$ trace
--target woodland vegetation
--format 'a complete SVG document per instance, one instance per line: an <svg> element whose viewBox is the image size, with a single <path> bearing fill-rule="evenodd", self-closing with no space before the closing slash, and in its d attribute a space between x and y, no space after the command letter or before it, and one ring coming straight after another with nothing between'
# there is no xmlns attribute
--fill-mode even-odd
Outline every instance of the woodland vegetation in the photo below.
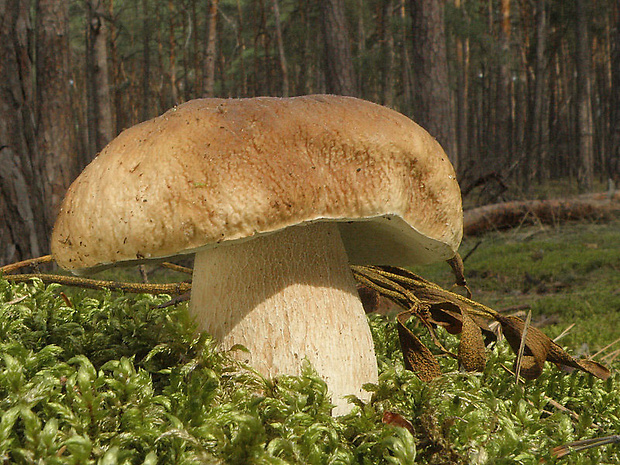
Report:
<svg viewBox="0 0 620 465"><path fill-rule="evenodd" d="M482 184L490 189L486 200L494 200L509 185L525 195L536 185L567 179L582 191L591 191L594 185L618 181L620 160L620 7L617 0L347 0L300 1L296 0L11 0L0 3L0 218L0 264L48 253L48 239L58 206L69 183L109 140L125 128L155 116L181 102L200 97L288 96L325 92L353 95L395 108L414 119L438 138L455 164L465 196Z"/></svg>

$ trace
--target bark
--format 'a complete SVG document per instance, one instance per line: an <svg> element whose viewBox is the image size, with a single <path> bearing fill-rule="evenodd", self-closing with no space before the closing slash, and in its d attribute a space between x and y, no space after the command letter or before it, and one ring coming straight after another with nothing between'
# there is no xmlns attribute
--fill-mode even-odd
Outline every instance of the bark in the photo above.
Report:
<svg viewBox="0 0 620 465"><path fill-rule="evenodd" d="M381 100L383 104L389 107L393 107L394 103L394 78L395 44L392 25L393 19L393 11L394 9L393 0L386 0L381 10L381 31L380 35L382 60L382 77L380 85L381 89Z"/></svg>
<svg viewBox="0 0 620 465"><path fill-rule="evenodd" d="M591 63L588 22L587 0L576 0L576 55L575 59L577 71L577 105L578 151L579 156L577 177L580 191L591 190L594 176L594 126L592 113L591 90Z"/></svg>
<svg viewBox="0 0 620 465"><path fill-rule="evenodd" d="M112 69L111 76L111 82L110 86L113 94L114 134L118 134L126 127L130 126L131 116L124 113L123 102L123 94L126 92L122 85L124 72L123 69L124 63L119 59L117 42L118 30L115 17L114 6L114 1L108 2L108 17L110 18L109 29L108 28L110 38L109 47L110 60Z"/></svg>
<svg viewBox="0 0 620 465"><path fill-rule="evenodd" d="M82 162L86 164L113 138L113 129L111 103L107 61L108 57L107 48L107 29L104 6L102 0L89 0L87 7L87 23L86 27L87 45L87 68L86 72L88 109L88 136L89 148L87 156Z"/></svg>
<svg viewBox="0 0 620 465"><path fill-rule="evenodd" d="M32 81L33 65L29 53L30 47L29 40L31 27L29 18L30 4L29 0L13 0L0 2L0 123L0 219L0 263L10 263L32 256L38 256L47 250L48 239L43 223L37 220L44 215L41 190L31 160L36 151L33 104L34 100Z"/></svg>
<svg viewBox="0 0 620 465"><path fill-rule="evenodd" d="M352 57L344 4L344 0L321 0L322 28L325 41L325 59L326 89L328 93L355 96L357 92L355 85L355 76Z"/></svg>
<svg viewBox="0 0 620 465"><path fill-rule="evenodd" d="M546 130L546 123L543 113L544 106L546 75L546 67L547 59L545 54L546 48L546 35L547 27L546 0L537 0L536 7L536 36L534 74L534 91L531 104L530 115L528 119L528 135L526 139L527 147L522 172L522 186L526 190L535 179L546 181L549 177L549 170L547 164L547 154L546 141L548 134Z"/></svg>
<svg viewBox="0 0 620 465"><path fill-rule="evenodd" d="M240 72L240 90L241 96L248 96L248 82L246 70L245 59L245 55L246 47L245 40L243 34L244 26L243 13L241 4L240 0L237 0L238 25L237 32L237 44L239 48Z"/></svg>
<svg viewBox="0 0 620 465"><path fill-rule="evenodd" d="M458 169L458 156L456 148L456 134L449 80L446 47L446 40L444 20L444 0L411 0L410 4L413 30L413 42L412 53L414 72L414 114L415 120L435 137L443 147L454 166Z"/></svg>
<svg viewBox="0 0 620 465"><path fill-rule="evenodd" d="M170 96L170 103L172 107L179 102L177 86L176 63L177 60L176 55L176 47L175 28L176 26L174 18L174 1L169 0L168 4L169 24L169 74Z"/></svg>
<svg viewBox="0 0 620 465"><path fill-rule="evenodd" d="M611 99L609 158L608 165L609 176L616 187L620 187L620 2L615 2L613 13L613 27L611 35L612 39L611 52Z"/></svg>
<svg viewBox="0 0 620 465"><path fill-rule="evenodd" d="M462 165L468 158L468 118L469 78L469 39L466 37L457 36L455 42L456 49L457 79L457 101L456 124L457 152ZM455 0L455 7L460 10L465 20L467 21L465 9L463 7L462 0Z"/></svg>
<svg viewBox="0 0 620 465"><path fill-rule="evenodd" d="M607 194L590 194L568 199L532 200L506 202L488 205L464 211L464 235L476 235L495 230L501 230L516 227L523 224L556 224L567 221L600 220L620 215L620 191L615 191L611 197Z"/></svg>
<svg viewBox="0 0 620 465"><path fill-rule="evenodd" d="M499 67L499 79L496 97L496 107L495 109L496 119L494 127L495 137L494 150L488 160L488 166L496 170L503 166L508 165L512 160L512 131L513 127L512 114L513 100L512 102L513 90L511 83L511 65L512 65L510 40L511 42L511 26L510 19L511 5L510 0L501 0L501 26L499 30L499 42L500 46Z"/></svg>
<svg viewBox="0 0 620 465"><path fill-rule="evenodd" d="M276 38L278 50L282 82L282 97L289 97L289 82L287 62L283 43L281 22L279 9L278 0L273 0L273 8L276 34Z"/></svg>
<svg viewBox="0 0 620 465"><path fill-rule="evenodd" d="M405 26L407 23L406 0L399 0L398 11L400 24L399 37L399 46L400 62L402 85L402 101L399 107L402 113L403 112L411 115L411 111L413 99L413 90L411 69L412 69L408 46L407 27Z"/></svg>
<svg viewBox="0 0 620 465"><path fill-rule="evenodd" d="M218 0L211 0L209 9L208 26L208 35L206 48L205 65L203 88L203 97L214 97L215 81L216 48L217 32L217 16Z"/></svg>
<svg viewBox="0 0 620 465"><path fill-rule="evenodd" d="M64 0L39 0L37 6L36 42L37 120L37 146L36 157L33 161L41 188L45 215L39 219L44 225L46 231L50 232L67 188L81 167L77 160L76 139L70 96L70 81L68 23L68 3Z"/></svg>
<svg viewBox="0 0 620 465"><path fill-rule="evenodd" d="M144 121L151 117L150 99L150 75L151 61L150 52L151 30L151 26L149 23L149 9L148 0L142 0L142 50L143 62L141 86L141 95L142 99L141 114L141 120Z"/></svg>

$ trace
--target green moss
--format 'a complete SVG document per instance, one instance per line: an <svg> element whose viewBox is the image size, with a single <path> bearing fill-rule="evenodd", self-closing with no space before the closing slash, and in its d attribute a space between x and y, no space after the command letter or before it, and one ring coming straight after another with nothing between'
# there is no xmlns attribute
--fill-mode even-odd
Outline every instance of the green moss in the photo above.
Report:
<svg viewBox="0 0 620 465"><path fill-rule="evenodd" d="M376 315L369 316L380 369L379 384L366 386L374 395L367 405L353 398L354 410L347 416L333 419L325 385L308 365L301 376L264 380L217 349L208 336L194 334L185 305L157 309L168 297L74 290L40 283L12 285L0 279L0 463L93 464L199 464L208 463L321 464L478 463L482 464L555 463L550 448L577 439L616 434L620 415L620 376L616 373L605 383L581 373L566 374L548 365L540 379L517 388L512 377L502 367L512 367L514 356L504 341L493 345L484 374L466 374L459 372L452 358L440 357L444 376L428 384L404 370L394 320ZM555 323L542 329L553 337L574 321L578 326L561 341L575 352L585 341L594 349L616 335L619 325L617 234L603 226L582 225L563 230L559 246L550 232L532 229L488 236L466 263L475 297L498 303L531 303L535 317L555 315ZM619 463L620 449L615 445L572 455L568 463ZM548 285L561 278L567 285L552 292L538 293L524 285L524 272ZM412 423L414 433L382 422L385 411L400 414ZM447 286L451 282L447 265L423 269L422 273ZM455 350L459 340L441 331L440 336L447 347ZM599 247L566 247L587 239ZM523 265L526 258L542 248L542 257ZM550 399L573 411L558 410ZM465 251L476 243L468 239Z"/></svg>

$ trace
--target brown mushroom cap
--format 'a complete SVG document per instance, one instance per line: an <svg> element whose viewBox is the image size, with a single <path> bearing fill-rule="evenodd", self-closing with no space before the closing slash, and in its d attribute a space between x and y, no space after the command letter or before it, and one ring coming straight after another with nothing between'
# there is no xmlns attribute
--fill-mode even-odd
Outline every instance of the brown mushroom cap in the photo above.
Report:
<svg viewBox="0 0 620 465"><path fill-rule="evenodd" d="M337 221L351 263L408 265L448 259L455 254L462 236L462 212L460 192L451 163L435 139L408 118L387 108L351 97L318 95L291 98L199 99L178 106L156 118L127 129L111 142L72 184L63 203L52 236L52 253L60 266L77 271L101 267L120 262L160 258L197 251L224 241L239 241L299 224L318 221Z"/></svg>

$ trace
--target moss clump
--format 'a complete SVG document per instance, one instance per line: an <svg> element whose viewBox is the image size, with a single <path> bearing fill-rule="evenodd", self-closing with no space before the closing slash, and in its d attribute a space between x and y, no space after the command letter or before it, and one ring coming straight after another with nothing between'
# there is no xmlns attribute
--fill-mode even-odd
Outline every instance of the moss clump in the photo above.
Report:
<svg viewBox="0 0 620 465"><path fill-rule="evenodd" d="M0 463L92 464L289 463L325 464L330 463L383 464L428 463L533 463L548 457L550 447L578 438L614 433L620 411L618 375L603 383L581 374L566 375L547 367L542 377L528 386L525 392L497 367L512 362L507 345L500 343L484 373L476 375L457 373L452 360L440 359L445 376L428 384L404 370L394 321L377 315L370 318L380 369L379 384L367 386L374 398L368 405L352 398L357 407L348 416L332 418L325 385L307 365L301 376L265 380L221 353L206 335L195 336L184 306L157 308L168 297L68 290L56 285L12 284L0 279ZM619 457L611 446L579 455L573 463L615 462ZM413 431L382 422L386 411L410 420ZM550 406L549 395L581 416L578 422ZM458 340L445 334L445 345L456 347Z"/></svg>

